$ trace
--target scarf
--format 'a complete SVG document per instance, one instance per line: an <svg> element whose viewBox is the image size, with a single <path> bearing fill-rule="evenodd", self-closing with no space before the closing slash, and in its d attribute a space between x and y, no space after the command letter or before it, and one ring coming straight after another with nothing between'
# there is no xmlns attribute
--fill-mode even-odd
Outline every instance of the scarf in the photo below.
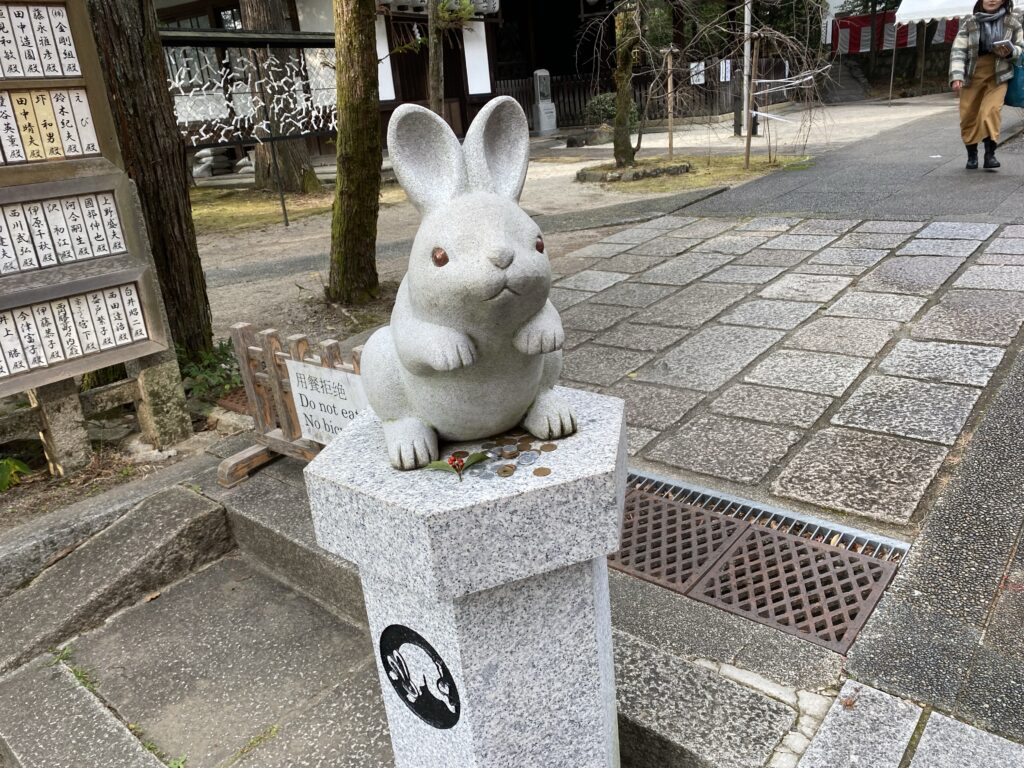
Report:
<svg viewBox="0 0 1024 768"><path fill-rule="evenodd" d="M973 15L978 23L980 32L979 51L991 52L993 43L1004 39L1005 30L1003 20L1006 15L1006 9L1005 5L993 13L978 12Z"/></svg>

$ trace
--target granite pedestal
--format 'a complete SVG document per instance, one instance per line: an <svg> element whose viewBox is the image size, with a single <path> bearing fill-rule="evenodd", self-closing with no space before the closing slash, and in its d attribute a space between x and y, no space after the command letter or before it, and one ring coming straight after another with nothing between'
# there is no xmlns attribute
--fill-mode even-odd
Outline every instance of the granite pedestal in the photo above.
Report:
<svg viewBox="0 0 1024 768"><path fill-rule="evenodd" d="M620 399L560 388L576 413L580 431L528 457L529 463L500 459L466 474L461 483L454 474L425 470L403 472L390 467L380 421L370 412L359 417L316 458L304 471L319 545L359 566L397 767L402 768L519 768L526 766L612 768L619 765L606 556L618 548L626 478L624 405ZM445 445L443 457L458 449L473 451L479 444ZM509 477L493 472L508 464L516 467Z"/></svg>

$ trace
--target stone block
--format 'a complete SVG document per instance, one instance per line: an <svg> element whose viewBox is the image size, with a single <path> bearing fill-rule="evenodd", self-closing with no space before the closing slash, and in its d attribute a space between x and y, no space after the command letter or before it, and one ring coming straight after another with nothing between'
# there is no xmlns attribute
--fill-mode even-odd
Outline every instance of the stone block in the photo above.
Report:
<svg viewBox="0 0 1024 768"><path fill-rule="evenodd" d="M648 308L636 317L637 322L675 327L694 328L702 325L745 297L753 290L755 286L732 284L716 284L702 282L688 286L674 295Z"/></svg>
<svg viewBox="0 0 1024 768"><path fill-rule="evenodd" d="M601 346L592 344L585 344L565 354L563 362L563 372L566 377L578 381L606 386L613 384L626 375L634 371L651 358L652 354L648 352L639 352L628 349Z"/></svg>
<svg viewBox="0 0 1024 768"><path fill-rule="evenodd" d="M676 343L684 337L689 331L685 329L625 322L606 332L595 339L596 343L608 346L625 347L640 351L659 351Z"/></svg>
<svg viewBox="0 0 1024 768"><path fill-rule="evenodd" d="M763 284L771 281L784 271L780 268L753 266L742 266L728 265L721 268L703 278L707 282Z"/></svg>
<svg viewBox="0 0 1024 768"><path fill-rule="evenodd" d="M959 436L980 394L978 389L917 381L896 377L872 375L864 381L831 420L834 424L952 445Z"/></svg>
<svg viewBox="0 0 1024 768"><path fill-rule="evenodd" d="M192 433L191 418L188 412L182 384L182 378L176 359L172 352L154 356L153 360L137 360L126 362L126 370L137 379L139 396L136 402L136 409L139 426L145 441L162 449L188 438Z"/></svg>
<svg viewBox="0 0 1024 768"><path fill-rule="evenodd" d="M758 248L741 257L737 258L733 263L737 265L752 266L792 267L807 259L811 252L800 250L776 249L769 250L762 248Z"/></svg>
<svg viewBox="0 0 1024 768"><path fill-rule="evenodd" d="M714 415L700 415L683 424L678 431L664 439L647 454L652 459L702 474L753 484L761 481L803 435L800 431L742 421Z"/></svg>
<svg viewBox="0 0 1024 768"><path fill-rule="evenodd" d="M896 248L908 239L909 234L903 233L881 233L861 231L853 231L833 243L834 247L866 249L878 249L891 250Z"/></svg>
<svg viewBox="0 0 1024 768"><path fill-rule="evenodd" d="M909 768L993 768L997 766L1015 766L1024 765L1024 745L1012 742L968 725L934 711L930 716Z"/></svg>
<svg viewBox="0 0 1024 768"><path fill-rule="evenodd" d="M659 236L661 234L660 230L651 228L634 227L622 230L606 237L600 241L603 244L613 243L618 244L638 245Z"/></svg>
<svg viewBox="0 0 1024 768"><path fill-rule="evenodd" d="M818 732L799 763L799 768L899 768L923 710L915 705L851 680L846 682L824 720Z"/></svg>
<svg viewBox="0 0 1024 768"><path fill-rule="evenodd" d="M804 263L794 268L792 272L797 274L820 275L847 276L854 277L859 275L866 271L870 267L864 267L849 265L819 264Z"/></svg>
<svg viewBox="0 0 1024 768"><path fill-rule="evenodd" d="M725 391L711 403L710 410L716 413L775 424L805 428L811 427L832 403L832 398L824 396L789 390L741 384L735 384Z"/></svg>
<svg viewBox="0 0 1024 768"><path fill-rule="evenodd" d="M786 346L808 350L873 358L892 338L899 329L899 323L861 318L833 317L820 317L798 329L785 340Z"/></svg>
<svg viewBox="0 0 1024 768"><path fill-rule="evenodd" d="M636 227L663 230L670 230L677 229L697 221L697 217L667 215L651 219L638 225Z"/></svg>
<svg viewBox="0 0 1024 768"><path fill-rule="evenodd" d="M946 456L947 448L889 436L863 433L845 429L829 428L815 433L783 470L772 486L775 494L866 517L903 524L909 520Z"/></svg>
<svg viewBox="0 0 1024 768"><path fill-rule="evenodd" d="M742 255L766 243L769 238L763 235L755 234L730 233L721 235L705 240L698 249L703 252L708 252L735 255Z"/></svg>
<svg viewBox="0 0 1024 768"><path fill-rule="evenodd" d="M986 252L977 258L975 263L979 265L1008 266L1024 266L1024 254L1010 254L990 253Z"/></svg>
<svg viewBox="0 0 1024 768"><path fill-rule="evenodd" d="M900 256L889 259L877 267L860 280L858 286L860 290L929 296L944 284L959 268L964 258L956 257L925 256Z"/></svg>
<svg viewBox="0 0 1024 768"><path fill-rule="evenodd" d="M840 235L850 230L860 222L855 219L810 219L790 230L790 233L794 235Z"/></svg>
<svg viewBox="0 0 1024 768"><path fill-rule="evenodd" d="M925 222L891 220L870 220L862 223L855 228L855 232L893 234L910 234L915 232L924 226Z"/></svg>
<svg viewBox="0 0 1024 768"><path fill-rule="evenodd" d="M837 276L824 276L800 274L787 274L760 292L761 297L770 298L803 301L825 302L829 301L849 286L851 279L847 277Z"/></svg>
<svg viewBox="0 0 1024 768"><path fill-rule="evenodd" d="M92 450L79 395L78 386L72 377L51 383L29 391L30 404L38 411L43 445L50 473L58 477L72 474L88 465L92 458Z"/></svg>
<svg viewBox="0 0 1024 768"><path fill-rule="evenodd" d="M631 316L636 312L635 308L614 306L597 304L591 301L586 301L575 305L560 314L564 328L586 331L602 331Z"/></svg>
<svg viewBox="0 0 1024 768"><path fill-rule="evenodd" d="M985 259L991 255L1024 255L1024 238L1015 238L1001 237L994 240L986 247L982 257L979 259L979 263L986 263Z"/></svg>
<svg viewBox="0 0 1024 768"><path fill-rule="evenodd" d="M588 299L593 295L591 292L579 290L571 290L553 286L550 291L549 295L549 299L556 308L560 311L566 310Z"/></svg>
<svg viewBox="0 0 1024 768"><path fill-rule="evenodd" d="M564 289L597 292L605 289L628 278L629 274L587 269L557 281L557 287Z"/></svg>
<svg viewBox="0 0 1024 768"><path fill-rule="evenodd" d="M746 382L840 397L853 383L871 361L849 356L799 350L777 350L767 357L744 378Z"/></svg>
<svg viewBox="0 0 1024 768"><path fill-rule="evenodd" d="M839 248L827 248L814 255L808 263L828 265L842 265L862 267L872 267L887 256L889 252L883 249Z"/></svg>
<svg viewBox="0 0 1024 768"><path fill-rule="evenodd" d="M628 251L631 254L662 257L669 257L677 255L681 253L694 244L685 239L673 237L661 236L641 244Z"/></svg>
<svg viewBox="0 0 1024 768"><path fill-rule="evenodd" d="M643 282L671 285L687 285L697 280L707 274L730 262L733 257L718 254L696 253L692 253L677 257L635 276L633 279Z"/></svg>
<svg viewBox="0 0 1024 768"><path fill-rule="evenodd" d="M911 296L856 291L852 291L839 299L825 312L829 315L899 321L906 322L912 320L925 303L927 299Z"/></svg>
<svg viewBox="0 0 1024 768"><path fill-rule="evenodd" d="M698 332L644 367L638 374L637 379L705 392L716 389L736 375L754 360L766 351L784 335L781 331L737 326L710 326Z"/></svg>
<svg viewBox="0 0 1024 768"><path fill-rule="evenodd" d="M827 246L837 238L833 235L821 234L816 235L804 234L788 234L775 237L764 244L763 249L781 249L815 251Z"/></svg>
<svg viewBox="0 0 1024 768"><path fill-rule="evenodd" d="M746 222L736 227L737 231L784 232L799 224L803 219L791 217L757 217Z"/></svg>
<svg viewBox="0 0 1024 768"><path fill-rule="evenodd" d="M710 218L706 219L702 219L672 231L670 235L685 238L698 238L702 239L716 236L734 228L736 224L735 220Z"/></svg>
<svg viewBox="0 0 1024 768"><path fill-rule="evenodd" d="M994 234L998 228L996 224L958 222L932 222L917 234L917 238L927 238L947 240L957 240L962 239L982 241L986 240Z"/></svg>
<svg viewBox="0 0 1024 768"><path fill-rule="evenodd" d="M626 404L626 419L628 424L663 431L667 429L678 421L704 399L704 393L649 385L631 380L627 380L604 391L608 394L623 399Z"/></svg>
<svg viewBox="0 0 1024 768"><path fill-rule="evenodd" d="M627 243L613 242L601 242L594 243L572 252L568 255L575 258L586 258L584 259L599 258L606 259L621 253L629 249L631 245Z"/></svg>
<svg viewBox="0 0 1024 768"><path fill-rule="evenodd" d="M599 303L642 308L653 304L669 296L677 291L678 287L635 282L627 282L617 284L595 296L594 302Z"/></svg>
<svg viewBox="0 0 1024 768"><path fill-rule="evenodd" d="M624 253L612 257L603 262L603 266L608 270L614 272L635 274L650 269L666 261L663 257L645 256L632 253Z"/></svg>
<svg viewBox="0 0 1024 768"><path fill-rule="evenodd" d="M644 448L648 444L660 434L657 431L639 427L629 426L627 429L627 451L630 456L638 455Z"/></svg>
<svg viewBox="0 0 1024 768"><path fill-rule="evenodd" d="M121 768L161 768L164 764L148 751L101 701L78 682L70 670L63 664L53 664L51 656L46 654L0 682L0 760L12 759L11 768L81 768L85 766L107 766Z"/></svg>
<svg viewBox="0 0 1024 768"><path fill-rule="evenodd" d="M883 373L940 382L984 387L988 383L1003 357L1004 350L997 347L918 341L905 339L898 342L894 348L879 364L878 370Z"/></svg>
<svg viewBox="0 0 1024 768"><path fill-rule="evenodd" d="M969 266L965 272L956 282L954 288L973 288L1006 291L1024 291L1024 266Z"/></svg>
<svg viewBox="0 0 1024 768"><path fill-rule="evenodd" d="M934 240L915 238L907 243L897 251L897 256L935 256L958 257L962 260L973 254L980 245L980 241L972 240Z"/></svg>
<svg viewBox="0 0 1024 768"><path fill-rule="evenodd" d="M788 330L796 327L817 311L821 305L814 302L803 302L755 299L740 305L721 317L721 322L731 324L773 328Z"/></svg>

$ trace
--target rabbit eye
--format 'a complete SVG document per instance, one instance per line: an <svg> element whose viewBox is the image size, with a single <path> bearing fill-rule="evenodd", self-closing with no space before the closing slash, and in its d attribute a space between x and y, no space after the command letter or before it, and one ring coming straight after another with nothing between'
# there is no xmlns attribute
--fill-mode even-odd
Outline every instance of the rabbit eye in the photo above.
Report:
<svg viewBox="0 0 1024 768"><path fill-rule="evenodd" d="M435 266L442 267L446 265L449 261L449 257L446 251L440 247L435 247L432 252L431 257Z"/></svg>
<svg viewBox="0 0 1024 768"><path fill-rule="evenodd" d="M544 253L545 249L544 241L542 235L538 235L536 239L535 247L538 252Z"/></svg>

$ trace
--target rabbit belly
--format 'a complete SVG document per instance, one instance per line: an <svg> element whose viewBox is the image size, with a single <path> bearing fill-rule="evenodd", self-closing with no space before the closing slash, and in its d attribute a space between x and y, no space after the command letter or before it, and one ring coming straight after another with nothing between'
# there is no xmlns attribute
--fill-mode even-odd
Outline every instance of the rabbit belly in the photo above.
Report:
<svg viewBox="0 0 1024 768"><path fill-rule="evenodd" d="M536 398L543 368L543 356L521 357L513 366L506 360L489 365L485 359L472 366L454 371L423 376L405 372L404 381L406 393L412 405L412 415L431 425L444 440L473 440L486 438L510 430L519 425Z"/></svg>

